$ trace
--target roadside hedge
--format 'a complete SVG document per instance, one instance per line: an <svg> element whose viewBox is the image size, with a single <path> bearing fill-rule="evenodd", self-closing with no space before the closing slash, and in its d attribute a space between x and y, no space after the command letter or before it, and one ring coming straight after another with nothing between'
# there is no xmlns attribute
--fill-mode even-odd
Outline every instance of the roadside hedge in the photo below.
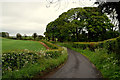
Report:
<svg viewBox="0 0 120 80"><path fill-rule="evenodd" d="M72 47L76 48L80 48L84 49L88 48L93 51L97 48L104 48L108 50L108 53L112 53L112 52L120 55L120 35L119 37L111 39L105 40L106 41L94 42L77 42L71 43Z"/></svg>
<svg viewBox="0 0 120 80"><path fill-rule="evenodd" d="M46 45L52 49L56 49L60 48L56 45L44 40L41 40L42 42L46 44Z"/></svg>
<svg viewBox="0 0 120 80"><path fill-rule="evenodd" d="M58 43L59 45L64 46L80 53L85 56L95 65L98 70L102 73L103 77L104 78L112 80L116 80L120 78L120 37L116 37L118 38L115 38L99 42L81 42L67 43L69 42L63 43ZM94 51L91 51L92 50Z"/></svg>
<svg viewBox="0 0 120 80"><path fill-rule="evenodd" d="M50 55L50 53L52 58L54 55L55 58L60 55L61 55L60 52L61 54L64 49L63 48L49 42L45 41L43 41L46 45L50 47L51 49L46 50L46 54Z"/></svg>
<svg viewBox="0 0 120 80"><path fill-rule="evenodd" d="M6 52L2 53L2 69L3 75L5 73L6 75L7 72L11 72L15 70L18 70L24 67L28 64L32 64L37 63L38 60L41 56L42 55L37 52L35 52L27 50L22 50L24 51L20 50L22 51L14 51Z"/></svg>

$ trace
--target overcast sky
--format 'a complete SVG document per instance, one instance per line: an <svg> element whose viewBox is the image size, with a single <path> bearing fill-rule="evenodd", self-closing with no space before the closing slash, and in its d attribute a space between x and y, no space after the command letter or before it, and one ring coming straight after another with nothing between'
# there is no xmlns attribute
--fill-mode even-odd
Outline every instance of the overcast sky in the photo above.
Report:
<svg viewBox="0 0 120 80"><path fill-rule="evenodd" d="M1 17L2 21L0 21L0 32L5 31L5 32L9 32L11 34L9 35L15 36L17 32L18 33L21 33L22 35L26 34L29 35L33 35L31 34L36 33L40 35L43 35L45 31L46 27L47 24L52 21L56 19L59 15L68 10L71 8L80 7L89 6L93 6L94 1L97 1L95 0L91 0L89 3L89 0L82 0L84 1L76 0L62 0L61 2L50 5L45 1L47 0L42 0L38 2L36 1L38 0L34 0L34 2L31 0L30 1L32 2L28 2L28 0L21 0L21 2L17 0L16 1L15 3L15 0L11 1L7 0L4 0L4 2L0 2L0 19ZM81 2L78 2L79 1Z"/></svg>

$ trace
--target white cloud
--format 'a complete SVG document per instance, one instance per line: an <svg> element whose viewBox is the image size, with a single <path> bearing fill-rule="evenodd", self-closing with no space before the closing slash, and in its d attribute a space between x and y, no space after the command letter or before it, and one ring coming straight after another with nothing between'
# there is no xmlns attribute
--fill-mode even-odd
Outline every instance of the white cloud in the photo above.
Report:
<svg viewBox="0 0 120 80"><path fill-rule="evenodd" d="M1 19L2 17L2 22L0 26L2 27L2 30L0 30L1 31L6 31L10 33L10 35L14 35L19 32L19 33L24 34L31 35L35 32L39 34L43 35L44 31L45 33L46 26L48 23L54 20L62 13L66 11L71 8L80 7L86 6L84 5L80 5L81 3L77 2L80 0L71 0L68 2L67 2L68 0L61 0L61 2L54 4L50 5L45 2L47 0L43 0L43 2L1 2L0 4L0 8L2 8L2 12L0 12L1 13L2 13ZM46 8L46 5L51 7L47 8ZM83 3L85 3L84 1ZM91 2L90 4L92 4Z"/></svg>

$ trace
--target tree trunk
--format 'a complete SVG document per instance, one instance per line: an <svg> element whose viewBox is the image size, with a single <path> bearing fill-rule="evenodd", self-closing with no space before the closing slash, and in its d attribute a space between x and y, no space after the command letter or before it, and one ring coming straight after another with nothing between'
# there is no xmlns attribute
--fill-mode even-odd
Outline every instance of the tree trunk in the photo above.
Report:
<svg viewBox="0 0 120 80"><path fill-rule="evenodd" d="M77 42L79 40L78 37L78 28L76 26L76 32Z"/></svg>

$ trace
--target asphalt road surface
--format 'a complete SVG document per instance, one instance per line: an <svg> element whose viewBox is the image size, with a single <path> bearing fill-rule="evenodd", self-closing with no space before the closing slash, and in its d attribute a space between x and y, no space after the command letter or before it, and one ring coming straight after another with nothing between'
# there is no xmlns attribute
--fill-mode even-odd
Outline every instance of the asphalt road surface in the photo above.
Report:
<svg viewBox="0 0 120 80"><path fill-rule="evenodd" d="M70 49L68 49L68 59L64 66L63 66L55 72L52 74L48 76L45 77L47 78L102 78L102 75L101 74L96 68L86 57L81 54Z"/></svg>

